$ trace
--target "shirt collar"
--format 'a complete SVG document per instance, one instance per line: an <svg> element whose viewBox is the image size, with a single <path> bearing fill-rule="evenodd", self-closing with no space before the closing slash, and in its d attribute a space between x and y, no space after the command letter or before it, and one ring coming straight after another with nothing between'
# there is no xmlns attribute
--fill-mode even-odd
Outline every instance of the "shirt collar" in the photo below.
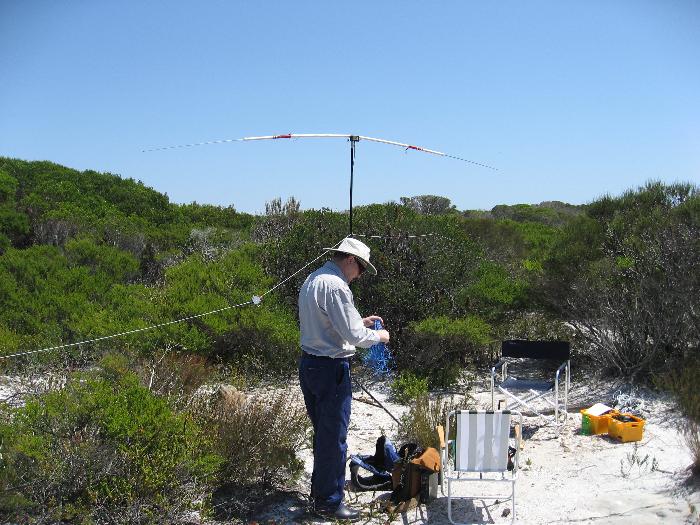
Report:
<svg viewBox="0 0 700 525"><path fill-rule="evenodd" d="M329 270L338 276L343 279L346 284L350 284L342 271L338 265L331 260L329 260L324 264L324 268L325 268Z"/></svg>

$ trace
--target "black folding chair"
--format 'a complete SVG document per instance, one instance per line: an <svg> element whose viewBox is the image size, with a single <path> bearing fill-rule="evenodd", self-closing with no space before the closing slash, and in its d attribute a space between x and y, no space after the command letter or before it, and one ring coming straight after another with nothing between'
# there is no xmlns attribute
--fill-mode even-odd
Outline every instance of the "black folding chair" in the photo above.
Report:
<svg viewBox="0 0 700 525"><path fill-rule="evenodd" d="M495 411L495 394L497 390L514 404L508 403L508 409L515 409L521 406L543 418L547 424L552 424L559 428L567 418L568 394L570 383L570 343L563 341L546 341L508 340L501 343L501 359L491 369L491 385L492 407ZM519 372L526 368L530 369L525 377L517 377L509 374L509 364ZM534 405L538 401L545 401L545 407L553 407L554 411L553 415L543 414L544 409ZM563 386L563 396L560 395ZM561 376L564 372L563 382Z"/></svg>

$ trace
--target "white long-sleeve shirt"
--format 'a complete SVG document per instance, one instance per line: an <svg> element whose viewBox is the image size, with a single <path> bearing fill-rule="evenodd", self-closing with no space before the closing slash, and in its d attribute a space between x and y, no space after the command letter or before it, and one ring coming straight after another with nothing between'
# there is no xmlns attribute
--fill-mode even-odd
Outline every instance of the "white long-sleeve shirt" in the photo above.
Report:
<svg viewBox="0 0 700 525"><path fill-rule="evenodd" d="M328 261L325 265L309 275L300 290L298 301L302 351L313 355L340 358L352 356L355 352L355 346L367 348L381 341L377 331L366 328L353 302L353 295L341 270L334 262Z"/></svg>

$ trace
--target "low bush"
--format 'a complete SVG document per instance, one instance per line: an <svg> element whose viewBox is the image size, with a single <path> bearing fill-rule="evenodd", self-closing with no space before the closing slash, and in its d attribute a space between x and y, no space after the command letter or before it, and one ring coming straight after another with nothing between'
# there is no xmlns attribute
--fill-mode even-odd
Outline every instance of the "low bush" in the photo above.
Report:
<svg viewBox="0 0 700 525"><path fill-rule="evenodd" d="M688 421L682 430L686 441L686 444L691 454L693 461L689 468L691 474L696 480L700 479L700 424L695 421Z"/></svg>
<svg viewBox="0 0 700 525"><path fill-rule="evenodd" d="M28 400L24 407L4 410L0 424L0 451L3 461L0 471L0 514L9 520L45 522L116 523L179 523L185 511L201 506L210 490L209 483L218 470L221 459L213 452L209 441L190 417L174 413L165 401L156 397L140 384L136 375L130 372L118 373L119 364L114 360L110 377L91 374L70 376L65 388Z"/></svg>
<svg viewBox="0 0 700 525"><path fill-rule="evenodd" d="M506 267L490 261L482 261L474 273L474 282L461 288L456 295L456 299L466 310L477 311L487 316L491 319L499 317L505 313L524 305L527 294L527 284L524 279L513 276Z"/></svg>
<svg viewBox="0 0 700 525"><path fill-rule="evenodd" d="M253 396L237 388L249 388L249 378L242 378L237 368L217 367L202 356L178 350L168 349L148 360L138 360L136 365L123 355L111 353L101 360L102 373L109 377L118 377L133 369L140 375L142 383L153 393L167 401L170 406L196 420L200 428L205 428L211 450L220 458L212 500L212 508L208 509L218 519L240 518L248 515L278 489L289 487L303 470L303 464L299 458L299 452L306 444L310 425L304 407L292 396L283 392ZM207 385L214 378L224 376L234 381L236 386L222 385L212 394Z"/></svg>
<svg viewBox="0 0 700 525"><path fill-rule="evenodd" d="M428 382L426 378L417 377L413 372L404 370L399 375L390 385L392 395L395 400L402 404L406 404L412 400L428 394Z"/></svg>
<svg viewBox="0 0 700 525"><path fill-rule="evenodd" d="M401 369L408 370L420 377L427 377L432 385L443 387L453 385L458 379L462 367L468 364L482 364L490 360L491 354L489 347L491 326L476 315L455 319L444 316L426 318L419 322L411 323L408 328L410 335L406 338L404 346L396 355L397 366Z"/></svg>

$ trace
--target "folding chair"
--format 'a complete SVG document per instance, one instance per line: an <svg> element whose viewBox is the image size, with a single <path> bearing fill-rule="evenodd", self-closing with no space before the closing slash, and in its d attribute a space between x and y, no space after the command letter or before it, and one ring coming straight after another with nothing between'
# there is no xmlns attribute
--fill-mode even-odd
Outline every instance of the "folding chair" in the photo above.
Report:
<svg viewBox="0 0 700 525"><path fill-rule="evenodd" d="M501 359L491 369L491 386L492 408L496 408L495 403L495 395L496 389L514 403L506 405L512 410L522 406L543 418L546 424L554 424L558 430L567 418L568 394L570 383L570 343L562 341L544 341L508 340L501 343ZM527 365L535 365L539 372L538 377L517 377L509 375L509 364L518 363L522 369ZM543 413L544 408L538 408L533 404L540 399L554 409L553 415L549 416ZM547 373L544 360L558 364L558 368L543 380L542 375ZM564 372L564 379L560 381L562 372ZM563 401L560 391L563 386Z"/></svg>
<svg viewBox="0 0 700 525"><path fill-rule="evenodd" d="M468 523L455 521L452 516L452 500L457 499L463 500L490 499L503 501L511 499L511 524L515 519L515 483L517 479L522 422L522 415L517 412L506 411L458 410L449 413L446 420L446 436L450 436L450 421L454 418L456 427L455 439L445 442L442 426L437 428L440 438L442 458L442 493L447 482L448 518L453 525L468 525ZM474 483L510 485L509 495L486 495L480 494L453 496L452 483L469 482L476 488ZM519 416L520 422L514 433L514 448L510 446L511 413ZM488 506L484 508L488 514Z"/></svg>

